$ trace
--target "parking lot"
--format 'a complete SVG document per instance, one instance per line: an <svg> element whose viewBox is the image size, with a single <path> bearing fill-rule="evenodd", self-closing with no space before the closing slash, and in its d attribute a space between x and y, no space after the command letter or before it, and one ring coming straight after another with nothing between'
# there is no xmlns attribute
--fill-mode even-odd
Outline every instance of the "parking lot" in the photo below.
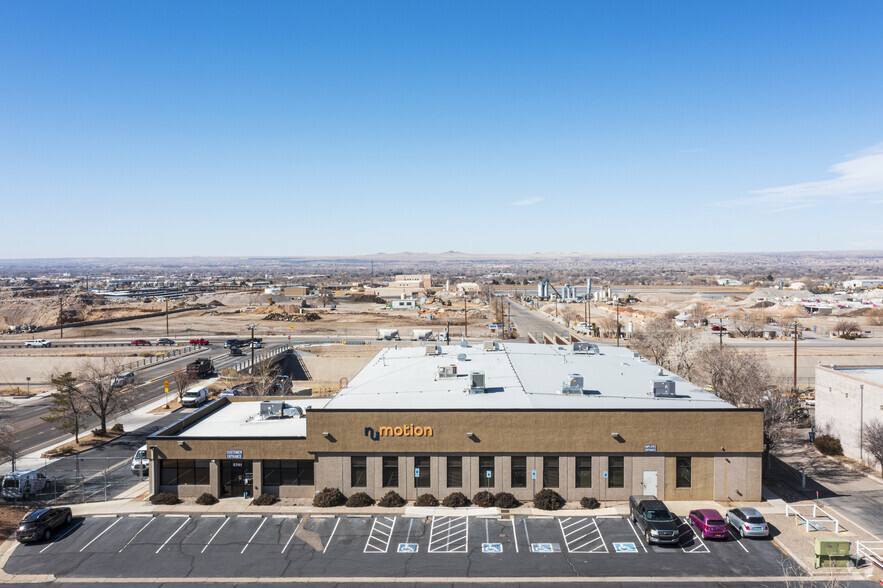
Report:
<svg viewBox="0 0 883 588"><path fill-rule="evenodd" d="M369 516L348 515L242 514L237 515L133 514L78 518L67 529L60 529L52 541L18 546L4 568L12 574L54 574L58 577L171 578L287 577L291 576L338 577L742 577L798 575L798 568L772 541L731 538L725 541L700 540L687 527L678 546L646 545L628 519L619 516L540 518L518 516L507 519L443 516L412 518L391 515Z"/></svg>

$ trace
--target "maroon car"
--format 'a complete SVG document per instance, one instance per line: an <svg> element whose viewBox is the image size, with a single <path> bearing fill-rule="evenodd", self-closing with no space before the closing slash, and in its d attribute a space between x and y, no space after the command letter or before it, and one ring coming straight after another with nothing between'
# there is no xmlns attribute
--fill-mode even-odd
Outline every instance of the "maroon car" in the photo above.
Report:
<svg viewBox="0 0 883 588"><path fill-rule="evenodd" d="M142 346L149 346L150 342L146 340L141 339L138 339L131 341L131 345Z"/></svg>
<svg viewBox="0 0 883 588"><path fill-rule="evenodd" d="M726 539L728 535L728 529L725 521L719 512L713 509L700 509L689 512L689 522L700 535L706 539Z"/></svg>

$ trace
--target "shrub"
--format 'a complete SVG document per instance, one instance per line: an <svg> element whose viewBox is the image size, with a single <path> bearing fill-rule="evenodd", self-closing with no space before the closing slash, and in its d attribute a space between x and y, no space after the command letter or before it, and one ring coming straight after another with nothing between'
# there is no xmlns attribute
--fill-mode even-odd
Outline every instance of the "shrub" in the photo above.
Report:
<svg viewBox="0 0 883 588"><path fill-rule="evenodd" d="M347 499L346 504L347 507L367 507L372 506L375 502L367 493L363 492L358 492L353 494Z"/></svg>
<svg viewBox="0 0 883 588"><path fill-rule="evenodd" d="M92 436L96 438L103 438L108 436L106 431L102 432L99 428L96 428L91 431Z"/></svg>
<svg viewBox="0 0 883 588"><path fill-rule="evenodd" d="M504 492L498 492L494 497L495 505L500 508L505 509L516 508L521 505L521 502L517 499L510 493Z"/></svg>
<svg viewBox="0 0 883 588"><path fill-rule="evenodd" d="M124 427L122 423L116 423L111 427L111 431L119 434L123 434L125 431L124 432Z"/></svg>
<svg viewBox="0 0 883 588"><path fill-rule="evenodd" d="M340 490L336 488L326 488L316 494L313 500L313 506L323 508L340 506L346 503L346 498Z"/></svg>
<svg viewBox="0 0 883 588"><path fill-rule="evenodd" d="M580 502L582 507L588 509L596 509L600 507L600 502L594 497L583 497Z"/></svg>
<svg viewBox="0 0 883 588"><path fill-rule="evenodd" d="M473 496L472 500L473 504L479 507L493 507L495 504L495 499L494 495L487 491L480 491Z"/></svg>
<svg viewBox="0 0 883 588"><path fill-rule="evenodd" d="M160 492L150 497L150 502L155 505L175 505L181 502L177 495L167 492Z"/></svg>
<svg viewBox="0 0 883 588"><path fill-rule="evenodd" d="M820 452L826 455L842 455L843 451L839 438L833 436L828 434L824 434L815 438L814 445Z"/></svg>
<svg viewBox="0 0 883 588"><path fill-rule="evenodd" d="M444 498L442 502L442 506L450 508L457 508L469 506L470 502L466 496L460 492L455 492Z"/></svg>
<svg viewBox="0 0 883 588"><path fill-rule="evenodd" d="M563 498L556 492L550 489L542 489L534 496L534 507L543 510L555 510L559 509L563 506L564 502Z"/></svg>
<svg viewBox="0 0 883 588"><path fill-rule="evenodd" d="M212 505L217 503L218 499L213 495L209 493L202 493L196 500L196 504L201 505Z"/></svg>
<svg viewBox="0 0 883 588"><path fill-rule="evenodd" d="M396 508L401 507L405 505L407 501L403 498L395 491L390 491L385 495L384 495L378 503L379 506L386 508Z"/></svg>
<svg viewBox="0 0 883 588"><path fill-rule="evenodd" d="M439 505L438 499L432 494L427 493L419 496L414 504L419 507L435 507Z"/></svg>
<svg viewBox="0 0 883 588"><path fill-rule="evenodd" d="M257 506L270 506L274 504L278 501L278 497L272 494L263 493L253 499L250 505Z"/></svg>

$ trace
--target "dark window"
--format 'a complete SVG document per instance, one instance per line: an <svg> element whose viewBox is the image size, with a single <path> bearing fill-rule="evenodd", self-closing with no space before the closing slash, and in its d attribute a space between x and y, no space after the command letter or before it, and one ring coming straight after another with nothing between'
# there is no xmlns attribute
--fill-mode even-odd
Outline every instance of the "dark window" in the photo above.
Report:
<svg viewBox="0 0 883 588"><path fill-rule="evenodd" d="M161 464L160 479L160 483L164 485L205 485L209 484L209 460L163 460Z"/></svg>
<svg viewBox="0 0 883 588"><path fill-rule="evenodd" d="M262 460L262 484L265 486L280 486L280 477L281 473L280 468L280 460Z"/></svg>
<svg viewBox="0 0 883 588"><path fill-rule="evenodd" d="M177 460L161 460L160 465L160 485L177 485Z"/></svg>
<svg viewBox="0 0 883 588"><path fill-rule="evenodd" d="M691 457L676 457L676 488L691 488Z"/></svg>
<svg viewBox="0 0 883 588"><path fill-rule="evenodd" d="M414 458L415 470L415 487L419 488L424 487L430 487L431 472L430 471L430 456L417 456ZM419 474L417 473L419 469Z"/></svg>
<svg viewBox="0 0 883 588"><path fill-rule="evenodd" d="M263 474L263 485L268 486L295 485L313 485L313 460L265 460L262 462Z"/></svg>
<svg viewBox="0 0 883 588"><path fill-rule="evenodd" d="M351 456L351 487L367 487L367 477L366 456Z"/></svg>
<svg viewBox="0 0 883 588"><path fill-rule="evenodd" d="M624 488L624 456L610 456L608 459L608 488Z"/></svg>
<svg viewBox="0 0 883 588"><path fill-rule="evenodd" d="M575 487L580 488L592 488L592 458L589 456L577 456L575 459Z"/></svg>
<svg viewBox="0 0 883 588"><path fill-rule="evenodd" d="M447 487L452 488L457 488L462 487L462 457L457 456L455 457L451 456L447 458Z"/></svg>
<svg viewBox="0 0 883 588"><path fill-rule="evenodd" d="M382 483L383 487L398 487L399 483L398 461L398 457L392 456L384 456L382 459Z"/></svg>
<svg viewBox="0 0 883 588"><path fill-rule="evenodd" d="M527 477L526 462L526 456L511 456L511 487L516 488L525 488L527 484L526 481Z"/></svg>
<svg viewBox="0 0 883 588"><path fill-rule="evenodd" d="M494 456L479 456L479 474L478 487L495 487L495 477Z"/></svg>
<svg viewBox="0 0 883 588"><path fill-rule="evenodd" d="M297 464L298 476L298 485L307 486L312 486L315 484L314 477L314 460L297 460L295 463Z"/></svg>
<svg viewBox="0 0 883 588"><path fill-rule="evenodd" d="M209 464L209 460L194 460L194 483L198 485L206 485L210 484Z"/></svg>
<svg viewBox="0 0 883 588"><path fill-rule="evenodd" d="M559 457L555 456L543 456L543 488L557 488L559 485Z"/></svg>

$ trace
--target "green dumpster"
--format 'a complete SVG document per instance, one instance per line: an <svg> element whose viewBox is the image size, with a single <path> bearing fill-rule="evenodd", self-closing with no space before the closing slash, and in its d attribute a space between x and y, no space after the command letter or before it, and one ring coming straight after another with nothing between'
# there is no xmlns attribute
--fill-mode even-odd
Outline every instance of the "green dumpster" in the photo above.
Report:
<svg viewBox="0 0 883 588"><path fill-rule="evenodd" d="M826 567L848 567L850 560L850 541L835 537L820 537L815 539L815 568Z"/></svg>

